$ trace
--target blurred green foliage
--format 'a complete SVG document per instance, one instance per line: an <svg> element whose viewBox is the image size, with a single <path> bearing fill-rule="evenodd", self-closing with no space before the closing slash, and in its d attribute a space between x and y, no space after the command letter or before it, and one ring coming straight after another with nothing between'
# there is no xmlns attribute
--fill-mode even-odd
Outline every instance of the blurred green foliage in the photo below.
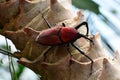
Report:
<svg viewBox="0 0 120 80"><path fill-rule="evenodd" d="M78 8L82 9L86 9L93 12L97 14L100 14L98 7L99 9L99 5L94 2L91 0L72 0L73 5L77 7Z"/></svg>
<svg viewBox="0 0 120 80"><path fill-rule="evenodd" d="M19 64L18 65L18 70L16 72L18 78L20 78L20 77L23 72L25 67L23 65Z"/></svg>
<svg viewBox="0 0 120 80"><path fill-rule="evenodd" d="M11 76L11 80L19 80L20 77L23 72L25 67L23 65L17 64L14 63L14 58L13 60L11 56L8 56L9 64L9 69ZM11 51L10 47L7 42L6 40L6 44L0 45L0 48L6 50L7 51ZM4 64L3 60L2 60L4 57L0 59L0 68L3 68L2 64ZM6 52L0 51L2 54L2 52L4 53ZM15 66L17 66L17 69L15 69ZM6 69L6 71L7 71L7 70Z"/></svg>

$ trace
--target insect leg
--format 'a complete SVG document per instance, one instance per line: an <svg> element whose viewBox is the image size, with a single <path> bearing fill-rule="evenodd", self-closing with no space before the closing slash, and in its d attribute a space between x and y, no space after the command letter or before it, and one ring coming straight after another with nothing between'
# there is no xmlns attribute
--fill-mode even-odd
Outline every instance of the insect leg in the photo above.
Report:
<svg viewBox="0 0 120 80"><path fill-rule="evenodd" d="M66 26L65 23L62 23L62 26L65 27Z"/></svg>
<svg viewBox="0 0 120 80"><path fill-rule="evenodd" d="M85 22L83 22L75 27L76 30L82 26L83 25L85 25L87 29L87 31L86 35L87 37L89 32L88 23L84 21Z"/></svg>
<svg viewBox="0 0 120 80"><path fill-rule="evenodd" d="M46 56L49 51L54 47L51 46L47 48L43 55L44 57L44 61L45 61L47 56Z"/></svg>
<svg viewBox="0 0 120 80"><path fill-rule="evenodd" d="M70 70L70 76L71 74L71 66L72 62L71 61L72 55L69 49L70 45L71 44L67 44L67 48L68 52L70 55L70 59L69 64L70 68L69 72Z"/></svg>
<svg viewBox="0 0 120 80"><path fill-rule="evenodd" d="M51 25L48 21L48 19L47 21L41 12L42 17L47 24L48 27L51 28Z"/></svg>
<svg viewBox="0 0 120 80"><path fill-rule="evenodd" d="M91 68L90 76L92 74L93 66L93 60L82 51L75 45L72 43L70 44L75 48L83 55L88 58L91 62L91 67L90 70Z"/></svg>
<svg viewBox="0 0 120 80"><path fill-rule="evenodd" d="M43 52L42 52L40 56L39 56L34 60L30 62L33 63L34 63L40 60L42 56L43 58L44 56L43 61L45 61L46 57L47 52L48 54L48 50L49 52L51 48L52 50L52 46L47 47Z"/></svg>
<svg viewBox="0 0 120 80"><path fill-rule="evenodd" d="M69 74L71 77L71 70L72 60L71 62L72 55L69 48L70 46L70 44L67 44L67 50L70 55L69 66ZM69 80L71 79L69 76Z"/></svg>
<svg viewBox="0 0 120 80"><path fill-rule="evenodd" d="M72 56L72 55L69 49L70 45L68 43L67 46L67 50L70 55L71 58Z"/></svg>

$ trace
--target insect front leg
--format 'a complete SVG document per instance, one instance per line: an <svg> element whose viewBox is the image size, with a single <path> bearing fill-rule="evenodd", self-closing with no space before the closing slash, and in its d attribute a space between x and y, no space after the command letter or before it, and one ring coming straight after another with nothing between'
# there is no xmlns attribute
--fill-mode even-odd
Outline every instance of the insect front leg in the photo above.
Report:
<svg viewBox="0 0 120 80"><path fill-rule="evenodd" d="M70 48L70 44L67 44L67 50L70 55L70 58L72 58L72 55L69 48Z"/></svg>
<svg viewBox="0 0 120 80"><path fill-rule="evenodd" d="M83 26L81 25L85 25L85 26L87 29L86 37L87 35L88 37L89 31L88 23L84 21L85 22L83 22L75 27L76 30L81 27Z"/></svg>
<svg viewBox="0 0 120 80"><path fill-rule="evenodd" d="M91 70L90 75L92 74L93 66L94 61L82 51L78 48L80 47L78 47L72 43L71 44L72 46L77 49L80 53L86 57L91 61L91 65L90 70Z"/></svg>
<svg viewBox="0 0 120 80"><path fill-rule="evenodd" d="M70 48L70 44L67 44L67 50L70 55L70 59L69 64L70 68L69 66L70 76L71 74L71 68L72 60L71 62L72 55L69 48Z"/></svg>
<svg viewBox="0 0 120 80"><path fill-rule="evenodd" d="M62 23L62 26L65 27L66 26L65 23Z"/></svg>

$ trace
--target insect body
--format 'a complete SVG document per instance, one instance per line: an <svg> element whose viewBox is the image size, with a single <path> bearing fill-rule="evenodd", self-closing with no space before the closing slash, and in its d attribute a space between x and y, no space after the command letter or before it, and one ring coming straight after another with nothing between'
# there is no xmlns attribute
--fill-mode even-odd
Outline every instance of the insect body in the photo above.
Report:
<svg viewBox="0 0 120 80"><path fill-rule="evenodd" d="M69 27L65 26L64 22L63 24L58 26L59 25L52 27L51 26L47 20L45 19L43 15L42 16L43 18L47 24L49 28L49 29L44 30L40 32L38 36L36 37L35 41L40 44L48 46L52 46L50 48L45 51L44 56L46 56L47 52L54 46L66 44L70 44L75 48L82 54L86 57L91 61L91 71L92 73L93 60L82 51L79 49L80 48L73 43L78 39L82 37L90 41L90 42L94 42L92 40L87 37L87 36L89 32L89 30L87 22L84 22L80 24L74 28ZM78 32L77 29L81 27L82 25L86 25L87 31L86 35L84 35Z"/></svg>
<svg viewBox="0 0 120 80"><path fill-rule="evenodd" d="M64 44L76 41L77 39L83 36L84 37L81 33L80 35L79 32L75 29L70 27L56 26L55 27L48 29L47 29L43 31L37 36L36 41L37 42L40 44L51 46L61 45Z"/></svg>

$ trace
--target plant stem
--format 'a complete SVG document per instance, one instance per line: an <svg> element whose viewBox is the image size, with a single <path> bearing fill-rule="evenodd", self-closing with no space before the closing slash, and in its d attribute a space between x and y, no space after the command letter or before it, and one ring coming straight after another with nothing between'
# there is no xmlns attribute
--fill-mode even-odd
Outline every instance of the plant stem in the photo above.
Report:
<svg viewBox="0 0 120 80"><path fill-rule="evenodd" d="M0 53L5 54L3 55L8 55L15 58L18 58L11 53L11 52L4 49L0 48Z"/></svg>

